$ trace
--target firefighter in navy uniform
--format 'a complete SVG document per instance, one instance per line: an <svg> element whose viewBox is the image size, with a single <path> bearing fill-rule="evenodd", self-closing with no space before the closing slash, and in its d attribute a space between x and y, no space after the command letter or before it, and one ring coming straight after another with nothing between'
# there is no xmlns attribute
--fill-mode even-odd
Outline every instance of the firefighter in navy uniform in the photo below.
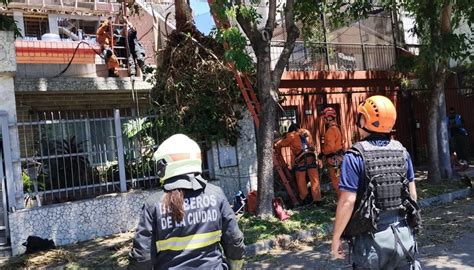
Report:
<svg viewBox="0 0 474 270"><path fill-rule="evenodd" d="M243 255L245 249L243 235L238 226L236 218L222 190L218 187L209 183L201 177L201 152L198 144L185 135L176 134L164 141L154 154L154 158L157 162L157 170L165 190L149 198L144 205L142 213L133 242L133 246L129 256L130 263L127 269L241 269L243 264Z"/></svg>
<svg viewBox="0 0 474 270"><path fill-rule="evenodd" d="M388 133L392 130L396 120L396 110L393 104L388 98L381 96L372 96L358 107L358 117L357 124L363 140L353 145L351 149L344 155L341 171L341 177L339 186L341 194L337 206L332 243L332 256L341 259L346 256L342 248L342 238L349 239L353 254L353 269L419 269L415 258L416 244L414 237L414 232L420 225L421 221L416 201L417 197L412 163L409 154L399 141L390 140Z"/></svg>

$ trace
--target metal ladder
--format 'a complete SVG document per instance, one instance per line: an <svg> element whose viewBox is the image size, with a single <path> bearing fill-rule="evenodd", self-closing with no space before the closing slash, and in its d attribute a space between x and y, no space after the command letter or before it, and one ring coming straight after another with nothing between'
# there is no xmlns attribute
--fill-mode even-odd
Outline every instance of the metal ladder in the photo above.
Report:
<svg viewBox="0 0 474 270"><path fill-rule="evenodd" d="M128 76L130 76L130 65L129 61L130 57L130 48L128 40L128 25L125 23L121 24L117 23L112 23L110 26L110 33L112 41L110 46L113 52L120 64L120 67L116 70L126 70ZM116 46L114 40L114 30L119 27L121 27L124 34L123 36L124 40L124 46ZM126 3L122 3L121 10L121 14L123 17L127 17L127 7ZM124 56L118 56L120 55L126 55Z"/></svg>
<svg viewBox="0 0 474 270"><path fill-rule="evenodd" d="M229 68L233 71L236 81L239 87L247 107L252 116L254 122L257 129L259 128L259 115L261 111L261 107L251 82L247 75L238 71L233 63L228 63ZM294 181L292 174L288 171L288 166L280 153L273 151L273 159L274 167L277 172L279 177L287 192L294 207L300 203L299 202L292 187L291 186L290 181ZM230 23L226 17L222 23L213 11L212 5L215 0L208 0L208 2L214 22L219 29L226 29L230 27ZM224 44L224 49L228 49L228 44Z"/></svg>

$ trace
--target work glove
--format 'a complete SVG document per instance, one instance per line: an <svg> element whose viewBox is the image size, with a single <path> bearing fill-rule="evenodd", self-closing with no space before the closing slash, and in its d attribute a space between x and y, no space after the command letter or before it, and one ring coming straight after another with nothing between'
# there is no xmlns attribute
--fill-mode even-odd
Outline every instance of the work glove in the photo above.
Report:
<svg viewBox="0 0 474 270"><path fill-rule="evenodd" d="M230 270L241 270L243 266L244 260L242 259L240 260L229 260L229 262Z"/></svg>

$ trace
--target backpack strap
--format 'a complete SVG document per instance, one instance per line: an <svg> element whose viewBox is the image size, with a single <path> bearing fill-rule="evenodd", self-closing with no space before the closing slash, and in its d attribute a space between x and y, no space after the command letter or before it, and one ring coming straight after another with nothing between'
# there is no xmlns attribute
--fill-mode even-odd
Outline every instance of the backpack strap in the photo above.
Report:
<svg viewBox="0 0 474 270"><path fill-rule="evenodd" d="M409 252L403 244L394 225L390 225L390 226L394 234L395 239L396 241L401 247L409 262L412 263L416 261L416 259L413 254Z"/></svg>
<svg viewBox="0 0 474 270"><path fill-rule="evenodd" d="M299 135L301 142L301 151L304 152L308 147L308 145L307 140L305 136L301 134L299 134Z"/></svg>

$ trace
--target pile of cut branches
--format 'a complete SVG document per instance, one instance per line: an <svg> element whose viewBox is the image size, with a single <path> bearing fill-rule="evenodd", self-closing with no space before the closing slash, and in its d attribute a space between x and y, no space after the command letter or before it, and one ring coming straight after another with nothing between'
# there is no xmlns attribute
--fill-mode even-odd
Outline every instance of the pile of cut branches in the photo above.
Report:
<svg viewBox="0 0 474 270"><path fill-rule="evenodd" d="M166 138L175 133L184 133L197 140L204 140L209 142L224 139L234 145L239 135L239 128L237 122L241 117L240 107L235 104L243 104L240 98L240 92L236 84L233 72L224 64L224 50L223 45L218 43L214 38L202 34L191 24L186 30L174 31L168 36L168 43L162 54L162 60L157 71L156 83L152 92L152 99L158 118L158 128L162 139Z"/></svg>

